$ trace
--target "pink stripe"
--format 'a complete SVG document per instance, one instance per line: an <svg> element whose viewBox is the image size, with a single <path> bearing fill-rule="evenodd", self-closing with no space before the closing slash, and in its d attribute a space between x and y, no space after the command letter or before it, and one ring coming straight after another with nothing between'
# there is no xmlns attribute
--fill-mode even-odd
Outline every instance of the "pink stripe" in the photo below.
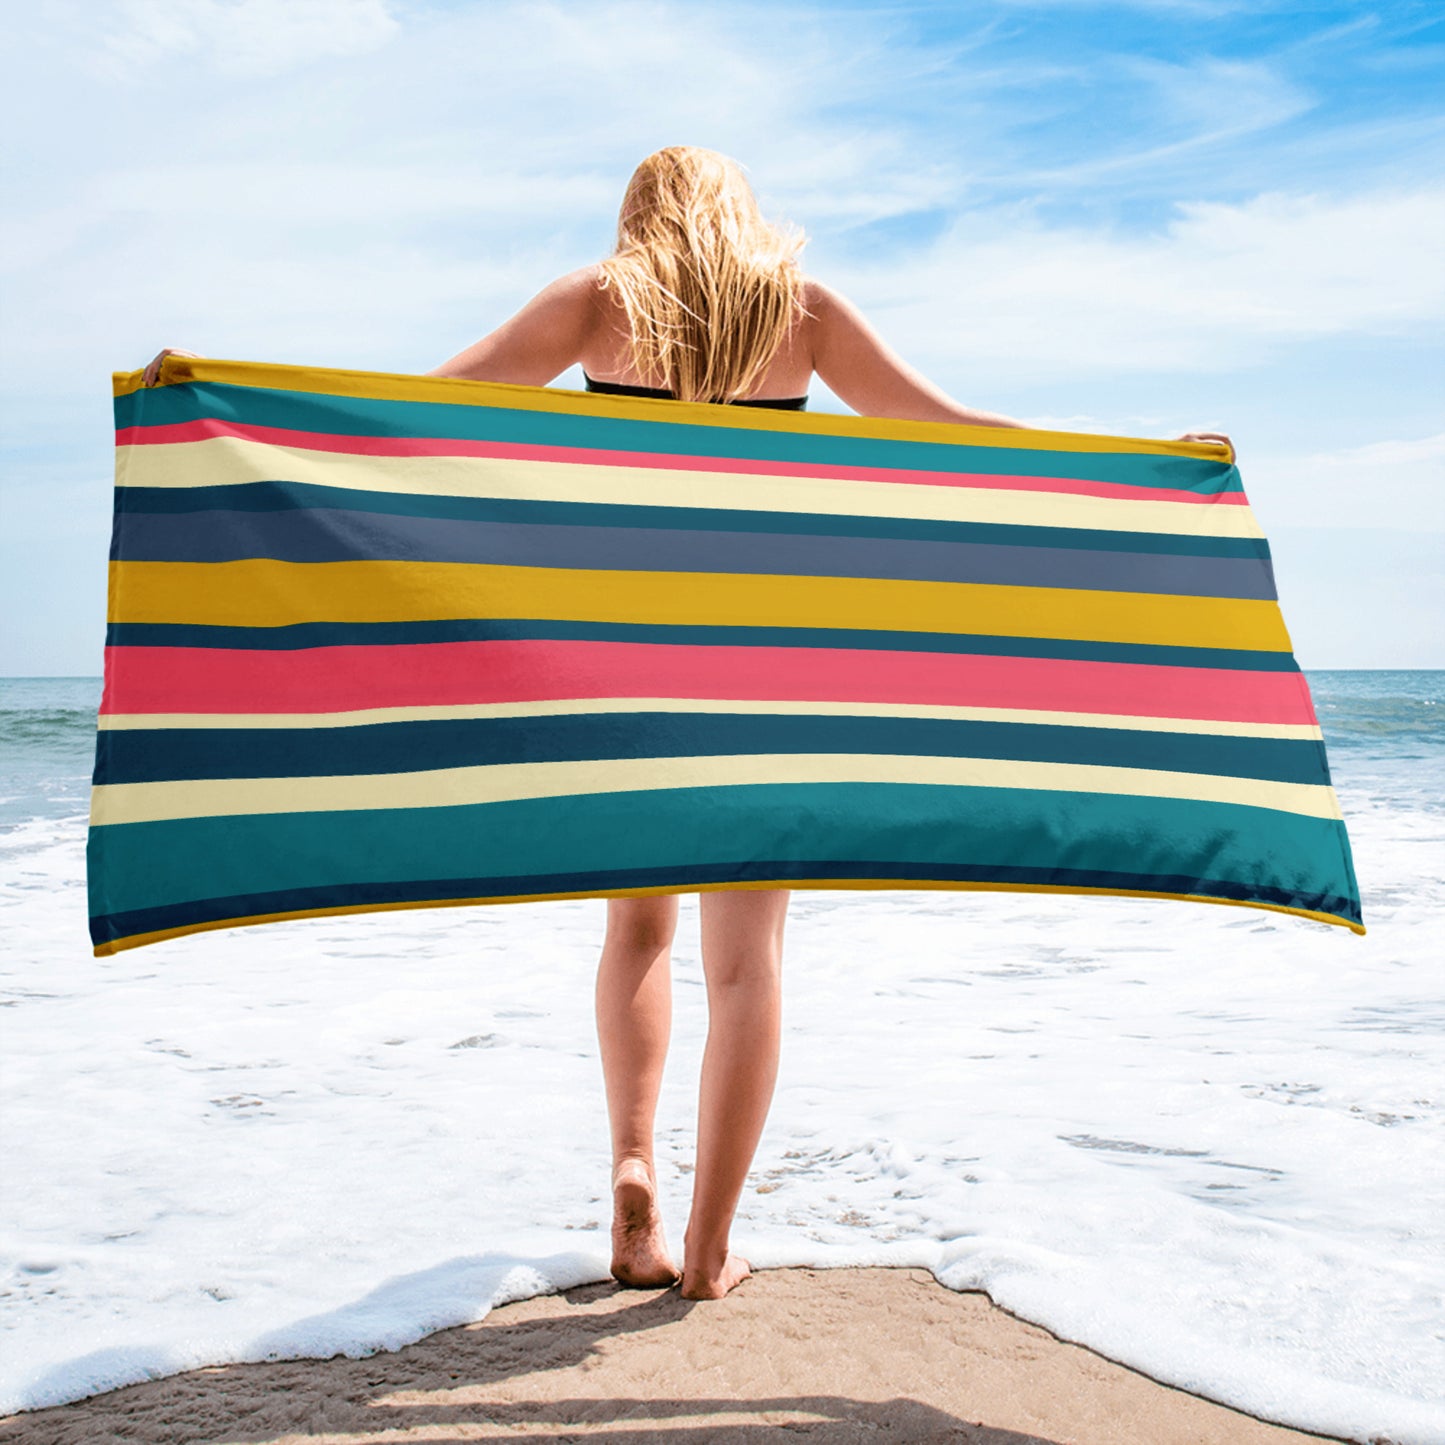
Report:
<svg viewBox="0 0 1445 1445"><path fill-rule="evenodd" d="M563 698L672 696L701 699L800 700L912 703L1271 723L1314 724L1316 719L1299 674L920 652L528 640L499 641L332 647L277 651L135 646L108 649L104 713L318 713L388 707L470 704Z"/></svg>
<svg viewBox="0 0 1445 1445"><path fill-rule="evenodd" d="M721 473L787 476L1082 495L1106 498L1206 504L1246 505L1243 491L1212 494L1066 478L883 469L807 463L515 444L468 439L340 436L229 422L207 417L194 422L162 426L118 428L117 445L173 444L228 437L323 452L384 457L454 456Z"/></svg>

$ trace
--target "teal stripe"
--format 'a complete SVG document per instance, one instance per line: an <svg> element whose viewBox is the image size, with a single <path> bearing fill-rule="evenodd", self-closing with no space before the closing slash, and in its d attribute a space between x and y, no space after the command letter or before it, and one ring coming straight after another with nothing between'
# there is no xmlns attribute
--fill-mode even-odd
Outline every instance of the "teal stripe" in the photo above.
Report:
<svg viewBox="0 0 1445 1445"><path fill-rule="evenodd" d="M328 727L323 716L308 728L125 728L100 732L95 769L96 784L235 778L377 775L465 766L629 758L694 757L777 753L986 758L1158 770L1328 786L1323 754L1317 741L1085 726L929 718L735 712L719 704L710 712L581 713L535 717L447 718Z"/></svg>
<svg viewBox="0 0 1445 1445"><path fill-rule="evenodd" d="M1238 804L1114 795L889 783L786 783L636 791L436 808L216 817L92 827L89 842L92 917L203 899L335 885L465 877L545 875L736 862L762 857L797 861L800 876L811 876L809 860L851 858L914 864L924 879L934 864L1051 868L1231 881L1309 899L1357 897L1342 823Z"/></svg>
<svg viewBox="0 0 1445 1445"><path fill-rule="evenodd" d="M520 444L940 472L965 471L1018 476L1055 476L1193 491L1204 496L1243 490L1234 465L1191 457L1039 450L822 435L701 423L624 420L602 415L523 411L490 406L357 398L204 382L191 382L142 390L115 398L116 427L180 424L205 417L342 436L391 436L484 440Z"/></svg>
<svg viewBox="0 0 1445 1445"><path fill-rule="evenodd" d="M1212 648L894 630L592 622L561 619L481 619L396 623L308 623L256 628L198 624L111 623L107 630L107 646L197 647L270 651L329 646L404 645L450 642L533 639L768 647L798 647L905 651L1107 662L1238 671L1299 672L1292 652Z"/></svg>

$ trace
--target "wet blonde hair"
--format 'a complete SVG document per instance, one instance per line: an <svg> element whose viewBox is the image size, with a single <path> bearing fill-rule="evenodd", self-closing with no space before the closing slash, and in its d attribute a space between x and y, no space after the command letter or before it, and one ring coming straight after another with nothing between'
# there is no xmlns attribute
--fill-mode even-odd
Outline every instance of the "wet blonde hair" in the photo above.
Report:
<svg viewBox="0 0 1445 1445"><path fill-rule="evenodd" d="M796 258L807 238L800 230L775 227L764 220L741 166L727 157L703 148L680 146L656 151L637 166L623 199L614 254L601 264L601 287L612 290L625 310L629 332L628 352L635 372L685 400L724 400L746 395L766 372L795 320L802 314L802 278Z"/></svg>

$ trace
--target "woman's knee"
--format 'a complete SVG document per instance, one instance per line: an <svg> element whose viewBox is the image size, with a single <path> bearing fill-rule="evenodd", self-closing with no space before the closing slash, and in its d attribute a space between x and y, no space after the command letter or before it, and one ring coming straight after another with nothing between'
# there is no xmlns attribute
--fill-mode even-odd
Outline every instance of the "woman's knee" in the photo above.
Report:
<svg viewBox="0 0 1445 1445"><path fill-rule="evenodd" d="M676 895L652 895L636 897L612 898L608 900L607 929L607 942L640 953L656 953L670 947L675 936L678 917L678 899Z"/></svg>
<svg viewBox="0 0 1445 1445"><path fill-rule="evenodd" d="M782 965L781 948L766 938L751 943L704 953L704 970L707 989L711 993L721 990L734 991L743 990L759 994L768 994L781 988Z"/></svg>
<svg viewBox="0 0 1445 1445"><path fill-rule="evenodd" d="M703 963L708 989L745 987L762 990L778 988L781 979L783 938L789 895L788 890L728 890L704 894L701 898Z"/></svg>

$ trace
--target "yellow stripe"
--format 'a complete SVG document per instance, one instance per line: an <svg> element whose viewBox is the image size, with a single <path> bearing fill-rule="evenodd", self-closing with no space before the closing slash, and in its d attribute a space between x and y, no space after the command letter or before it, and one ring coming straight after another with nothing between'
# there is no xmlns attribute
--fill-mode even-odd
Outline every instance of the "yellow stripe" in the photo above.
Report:
<svg viewBox="0 0 1445 1445"><path fill-rule="evenodd" d="M182 443L118 447L117 466L125 474L121 485L175 488L245 484L272 479L351 490L427 495L810 513L1163 533L1175 535L1259 538L1263 535L1248 505L1122 499L1038 491L817 477L782 476L475 457L386 457L318 451L225 437Z"/></svg>
<svg viewBox="0 0 1445 1445"><path fill-rule="evenodd" d="M1190 443L1038 430L983 427L952 423L903 421L821 413L795 413L649 398L605 396L575 390L346 369L308 368L276 364L205 358L167 357L161 366L160 385L197 381L356 398L490 406L510 409L700 424L746 430L1054 450L1184 456L1232 463L1234 454L1222 444ZM113 373L114 395L123 396L140 390L143 370Z"/></svg>
<svg viewBox="0 0 1445 1445"><path fill-rule="evenodd" d="M403 773L310 777L254 778L112 784L92 788L92 826L211 816L441 807L579 795L768 783L874 782L1081 792L1185 799L1247 805L1328 819L1341 817L1332 787L1159 770L1080 764L990 759L859 754L787 754L591 759L458 767Z"/></svg>
<svg viewBox="0 0 1445 1445"><path fill-rule="evenodd" d="M1034 710L920 704L798 700L746 700L651 697L587 698L476 704L404 706L321 713L278 713L232 714L196 713L100 715L99 730L230 729L311 729L431 721L654 712L826 716L861 716L992 722L1310 741L1323 741L1318 726Z"/></svg>
<svg viewBox="0 0 1445 1445"><path fill-rule="evenodd" d="M433 621L468 618L578 620L632 623L904 630L1289 652L1290 642L1276 601L891 579L623 571L452 563L373 561L306 563L248 559L222 563L112 562L111 622L273 627L321 620L338 623Z"/></svg>
<svg viewBox="0 0 1445 1445"><path fill-rule="evenodd" d="M1364 926L1337 915L1252 900L1239 900L1181 893L1059 885L1015 884L944 880L889 879L788 879L762 882L695 884L684 887L659 887L517 895L464 899L449 899L343 905L198 923L126 937L94 946L94 956L102 957L165 940L197 933L269 923L411 909L676 894L756 889L935 891L1065 894L1173 900L1262 909L1341 926L1360 936L1367 932Z"/></svg>

